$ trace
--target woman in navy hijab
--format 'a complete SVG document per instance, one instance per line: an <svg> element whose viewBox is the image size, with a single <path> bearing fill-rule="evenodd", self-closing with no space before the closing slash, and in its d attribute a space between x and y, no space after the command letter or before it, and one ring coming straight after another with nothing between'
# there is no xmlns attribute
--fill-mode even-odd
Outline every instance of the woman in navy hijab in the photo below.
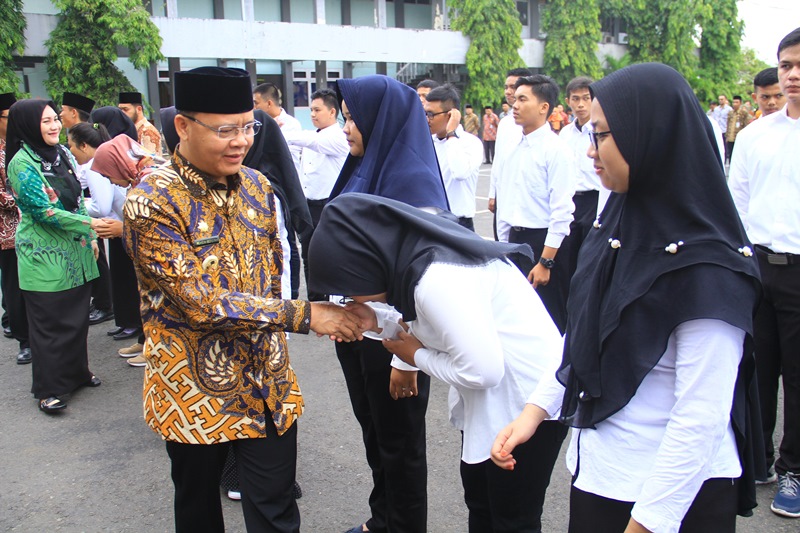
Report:
<svg viewBox="0 0 800 533"><path fill-rule="evenodd" d="M371 517L354 527L351 532L369 531L375 533L424 533L427 529L427 478L425 424L430 378L391 355L379 341L366 339L352 343L336 343L336 352L343 370L355 416L361 426L368 462L373 474L374 486L369 499ZM373 75L355 79L337 80L337 89L345 122L344 131L350 146L350 152L331 194L331 199L345 192L362 192L396 200L435 213L448 210L449 206L425 115L416 92L408 86L386 76ZM308 286L314 291L314 280L312 275Z"/></svg>

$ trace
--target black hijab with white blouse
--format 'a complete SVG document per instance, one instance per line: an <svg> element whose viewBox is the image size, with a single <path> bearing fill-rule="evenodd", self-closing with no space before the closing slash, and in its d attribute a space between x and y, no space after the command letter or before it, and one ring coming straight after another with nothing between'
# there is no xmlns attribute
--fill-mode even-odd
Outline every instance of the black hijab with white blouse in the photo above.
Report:
<svg viewBox="0 0 800 533"><path fill-rule="evenodd" d="M372 295L387 292L387 302L401 312L405 321L417 319L413 290L431 263L443 263L476 266L511 257L528 271L533 266L533 254L528 244L511 244L486 240L458 224L454 216L446 212L434 215L399 201L362 193L347 193L332 199L323 211L309 248L309 288L314 292L352 296ZM480 291L481 287L462 287L466 291Z"/></svg>
<svg viewBox="0 0 800 533"><path fill-rule="evenodd" d="M574 427L593 427L626 406L645 377L664 354L670 334L681 323L696 319L719 319L745 331L749 340L752 334L752 320L760 289L757 263L726 184L712 128L688 84L679 73L666 65L651 63L627 67L591 85L589 90L601 105L614 140L630 168L629 188L626 194L613 194L582 247L570 291L564 358L558 376L566 390L561 419Z"/></svg>

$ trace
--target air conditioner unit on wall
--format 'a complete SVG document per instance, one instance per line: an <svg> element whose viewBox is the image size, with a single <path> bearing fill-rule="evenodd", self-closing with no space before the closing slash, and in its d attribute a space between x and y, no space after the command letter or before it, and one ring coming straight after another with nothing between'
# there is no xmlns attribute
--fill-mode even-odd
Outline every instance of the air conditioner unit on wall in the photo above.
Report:
<svg viewBox="0 0 800 533"><path fill-rule="evenodd" d="M621 44L628 44L628 34L621 31L618 35L618 43Z"/></svg>
<svg viewBox="0 0 800 533"><path fill-rule="evenodd" d="M602 43L605 44L611 44L614 42L614 38L612 34L608 33L603 33L602 36Z"/></svg>

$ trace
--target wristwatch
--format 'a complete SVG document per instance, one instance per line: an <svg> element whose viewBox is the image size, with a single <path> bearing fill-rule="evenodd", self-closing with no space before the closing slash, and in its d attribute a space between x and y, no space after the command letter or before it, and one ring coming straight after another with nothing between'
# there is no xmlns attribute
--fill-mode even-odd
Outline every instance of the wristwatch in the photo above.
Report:
<svg viewBox="0 0 800 533"><path fill-rule="evenodd" d="M445 139L448 139L452 137L458 138L458 136L455 130L446 132Z"/></svg>
<svg viewBox="0 0 800 533"><path fill-rule="evenodd" d="M551 259L542 257L539 259L539 263L548 269L552 269L554 267L555 263L554 259Z"/></svg>

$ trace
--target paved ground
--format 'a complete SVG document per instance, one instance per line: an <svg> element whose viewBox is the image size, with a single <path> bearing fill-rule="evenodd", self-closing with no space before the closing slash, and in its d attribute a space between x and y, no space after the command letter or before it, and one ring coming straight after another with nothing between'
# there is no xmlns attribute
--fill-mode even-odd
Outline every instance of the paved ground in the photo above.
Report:
<svg viewBox="0 0 800 533"><path fill-rule="evenodd" d="M11 340L0 340L0 531L39 532L167 532L172 530L172 489L164 443L143 424L141 404L141 369L130 368L115 352L127 342L115 342L104 334L113 324L92 325L89 339L91 368L104 382L99 389L83 389L72 396L67 411L57 417L40 414L30 393L31 367L15 365L16 346ZM348 403L345 385L330 343L312 336L293 335L290 343L292 357L308 406L299 426L299 479L305 496L299 501L305 533L340 533L365 519L370 482L359 431ZM466 515L458 472L460 437L447 421L445 387L434 379L428 415L429 501L429 532L452 533L466 532ZM544 518L544 532L566 532L569 478L563 459L558 462L548 494ZM754 518L740 520L739 532L752 533L798 533L800 520L781 519L768 509L776 486L759 488L759 507ZM224 499L227 531L244 531L239 504ZM485 213L478 216L478 231L484 235L490 234L490 220ZM478 195L486 197L486 179L484 170ZM478 205L485 208L485 198Z"/></svg>

